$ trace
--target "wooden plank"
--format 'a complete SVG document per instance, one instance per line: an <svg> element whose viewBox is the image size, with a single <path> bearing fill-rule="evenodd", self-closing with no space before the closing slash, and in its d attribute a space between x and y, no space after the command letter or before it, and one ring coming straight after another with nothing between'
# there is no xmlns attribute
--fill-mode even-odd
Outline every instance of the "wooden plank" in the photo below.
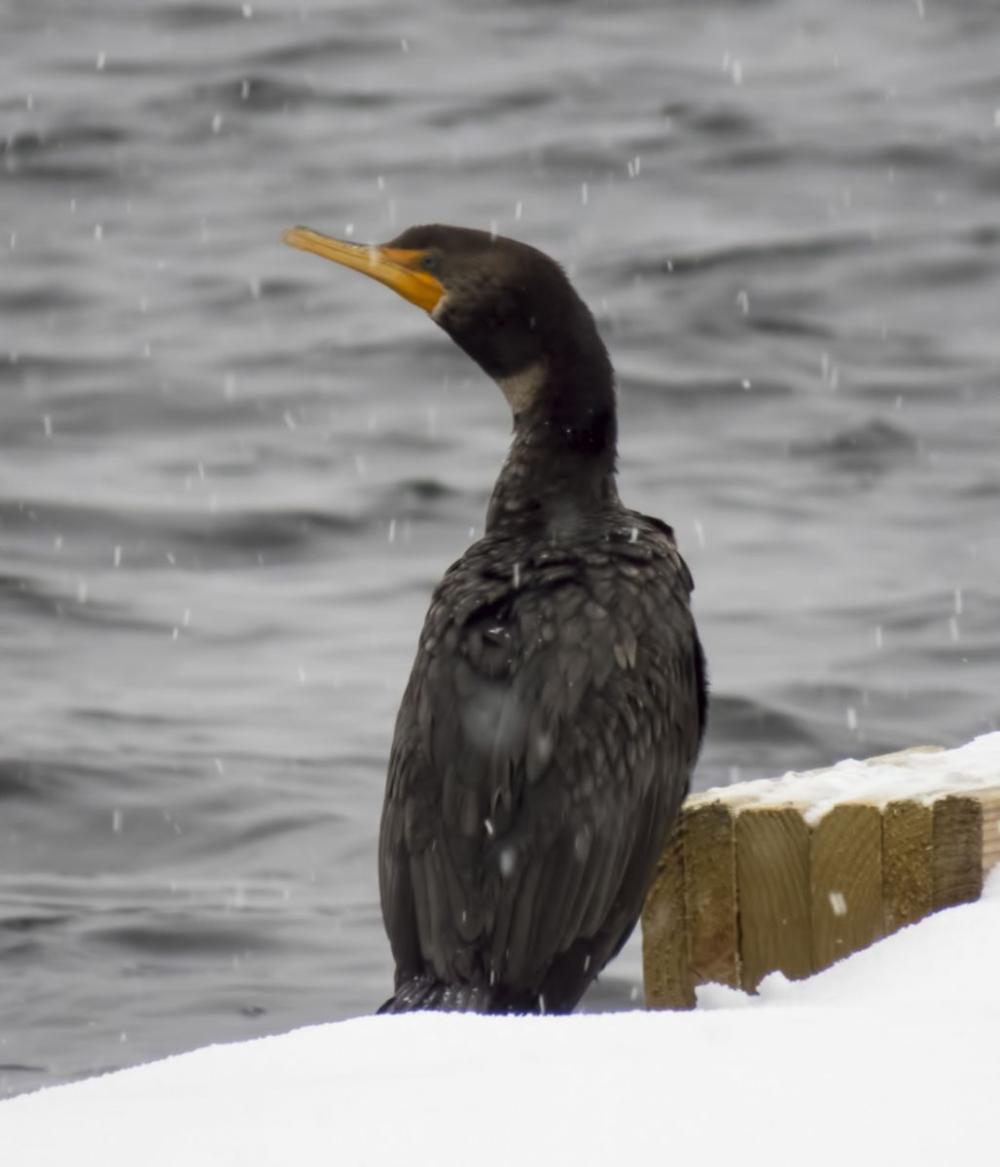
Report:
<svg viewBox="0 0 1000 1167"><path fill-rule="evenodd" d="M679 828L674 831L658 863L656 877L645 902L641 919L645 1000L648 1008L665 1009L683 1009L695 1007L695 995L689 969L684 903L683 816Z"/></svg>
<svg viewBox="0 0 1000 1167"><path fill-rule="evenodd" d="M735 821L733 808L720 800L691 807L684 815L683 846L684 881L690 975L693 984L718 983L740 987L738 944Z"/></svg>
<svg viewBox="0 0 1000 1167"><path fill-rule="evenodd" d="M882 815L883 890L883 913L884 931L887 935L926 916L933 910L932 833L932 812L930 806L916 800L907 799L887 802Z"/></svg>
<svg viewBox="0 0 1000 1167"><path fill-rule="evenodd" d="M834 807L821 818L811 832L809 884L811 907L812 968L817 972L847 955L871 944L882 935L882 825L880 808L874 805L845 803Z"/></svg>
<svg viewBox="0 0 1000 1167"><path fill-rule="evenodd" d="M767 973L778 969L793 979L807 976L812 970L810 931L809 866L809 830L800 808L790 807L747 807L736 819L736 861L739 892L739 914L741 981L744 988L753 992Z"/></svg>
<svg viewBox="0 0 1000 1167"><path fill-rule="evenodd" d="M951 794L935 800L932 808L933 842L932 868L933 876L933 906L935 910L978 899L981 894L983 881L982 854L983 850L982 807L978 799L971 795Z"/></svg>
<svg viewBox="0 0 1000 1167"><path fill-rule="evenodd" d="M978 797L982 810L983 843L982 856L982 864L984 876L994 867L1000 864L1000 788L981 792Z"/></svg>
<svg viewBox="0 0 1000 1167"><path fill-rule="evenodd" d="M684 807L682 831L664 854L643 915L643 955L648 1005L683 1009L694 1004L694 986L713 981L755 990L764 976L777 969L794 978L805 976L940 908L973 900L981 894L984 874L1000 864L1000 787L952 792L927 803L922 796L900 797L883 805L845 802L833 808L813 829L805 822L806 805L794 800L778 805L760 803L760 785L751 783L692 797ZM912 752L931 752L927 746L872 761L901 763Z"/></svg>

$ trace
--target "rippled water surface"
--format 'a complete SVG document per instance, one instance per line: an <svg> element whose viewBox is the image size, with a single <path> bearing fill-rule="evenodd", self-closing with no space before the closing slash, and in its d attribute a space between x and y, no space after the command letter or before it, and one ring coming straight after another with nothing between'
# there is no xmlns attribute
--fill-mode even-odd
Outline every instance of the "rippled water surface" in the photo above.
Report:
<svg viewBox="0 0 1000 1167"><path fill-rule="evenodd" d="M391 971L377 906L374 843L391 725L432 583L478 531L510 425L500 394L424 316L382 288L279 245L280 230L297 221L356 239L386 238L415 221L494 225L560 257L597 313L619 374L625 500L674 524L692 569L715 695L699 786L928 741L954 744L998 725L1000 513L1000 12L991 0L553 3L521 1L175 3L164 0L8 0L0 18L0 1092L9 1094L197 1045L367 1012L387 994ZM591 995L590 1007L628 1004L639 976L634 945Z"/></svg>

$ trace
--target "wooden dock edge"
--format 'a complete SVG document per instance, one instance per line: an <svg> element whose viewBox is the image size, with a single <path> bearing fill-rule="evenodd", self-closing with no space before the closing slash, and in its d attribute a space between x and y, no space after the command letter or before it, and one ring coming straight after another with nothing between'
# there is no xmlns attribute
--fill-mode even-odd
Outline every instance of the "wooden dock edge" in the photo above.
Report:
<svg viewBox="0 0 1000 1167"><path fill-rule="evenodd" d="M940 909L979 898L985 875L1000 862L1000 773L995 787L956 790L953 782L938 794L884 799L847 799L825 809L818 818L813 802L794 800L795 776L790 777L788 802L760 801L755 794L760 784L746 783L689 798L663 855L642 915L643 965L646 1004L648 1008L691 1009L698 985L717 983L754 992L765 975L777 970L794 979L801 979Z"/></svg>

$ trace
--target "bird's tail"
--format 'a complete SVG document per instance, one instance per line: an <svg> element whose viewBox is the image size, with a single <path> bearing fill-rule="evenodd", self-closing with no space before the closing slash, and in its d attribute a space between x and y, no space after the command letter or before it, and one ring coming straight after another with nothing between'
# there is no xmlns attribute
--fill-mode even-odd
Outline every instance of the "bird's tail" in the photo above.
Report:
<svg viewBox="0 0 1000 1167"><path fill-rule="evenodd" d="M487 986L468 984L446 984L432 976L424 975L405 980L397 989L394 995L379 1008L378 1014L401 1013L420 1011L465 1012L484 1014L530 1013L539 1012L537 1002L516 1002L502 998Z"/></svg>

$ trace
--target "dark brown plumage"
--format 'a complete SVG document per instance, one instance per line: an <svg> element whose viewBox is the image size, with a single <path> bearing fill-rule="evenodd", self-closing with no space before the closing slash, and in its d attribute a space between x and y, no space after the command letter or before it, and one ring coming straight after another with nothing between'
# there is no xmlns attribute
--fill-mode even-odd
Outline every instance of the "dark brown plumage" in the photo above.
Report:
<svg viewBox="0 0 1000 1167"><path fill-rule="evenodd" d="M623 507L615 485L616 425L612 370L591 315L555 262L525 244L455 227L414 228L381 249L354 248L298 228L287 241L372 274L424 308L501 386L514 412L514 441L491 498L485 534L450 568L434 593L396 725L381 827L379 869L383 915L396 963L396 990L383 1011L437 1008L498 1012L568 1012L634 928L660 852L688 787L707 716L704 662L688 601L692 583L669 526Z"/></svg>

